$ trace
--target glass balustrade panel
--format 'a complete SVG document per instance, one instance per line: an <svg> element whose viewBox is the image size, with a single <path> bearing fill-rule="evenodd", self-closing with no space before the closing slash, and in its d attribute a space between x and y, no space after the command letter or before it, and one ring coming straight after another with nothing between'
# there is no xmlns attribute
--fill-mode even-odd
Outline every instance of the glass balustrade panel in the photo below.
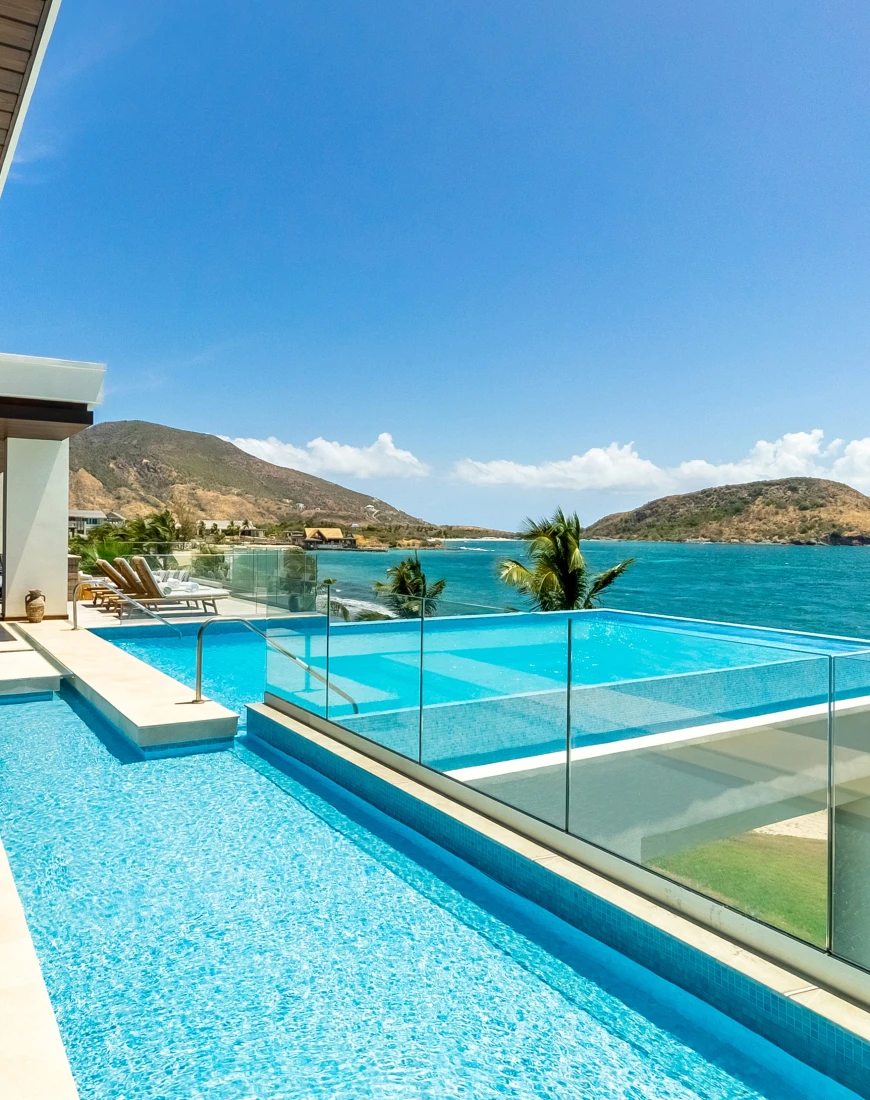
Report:
<svg viewBox="0 0 870 1100"><path fill-rule="evenodd" d="M428 616L424 624L422 695L422 760L425 764L507 804L559 828L565 828L568 652L566 617L535 614L465 615L465 605L439 600L437 616Z"/></svg>
<svg viewBox="0 0 870 1100"><path fill-rule="evenodd" d="M594 683L601 676L584 644L584 624L575 621L572 645L571 736L568 821L571 833L822 948L827 940L828 829L827 816L829 658L781 652L777 660L751 666Z"/></svg>
<svg viewBox="0 0 870 1100"><path fill-rule="evenodd" d="M267 621L258 624L266 633L271 644L265 648L266 693L320 717L327 717L327 640L328 624L325 614L312 613L273 615Z"/></svg>
<svg viewBox="0 0 870 1100"><path fill-rule="evenodd" d="M833 788L832 806L833 826L832 947L834 954L870 970L870 653L834 657L833 757L832 762Z"/></svg>
<svg viewBox="0 0 870 1100"><path fill-rule="evenodd" d="M420 600L413 596L404 597L400 602L382 600L373 594L366 607L350 609L337 597L330 597L329 682L329 719L344 727L396 752L415 760L419 759L421 648Z"/></svg>

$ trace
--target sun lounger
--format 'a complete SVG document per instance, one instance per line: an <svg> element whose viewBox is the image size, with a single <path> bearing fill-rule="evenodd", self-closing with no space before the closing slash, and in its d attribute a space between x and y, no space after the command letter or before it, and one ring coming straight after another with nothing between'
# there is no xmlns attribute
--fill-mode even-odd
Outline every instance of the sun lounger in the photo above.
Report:
<svg viewBox="0 0 870 1100"><path fill-rule="evenodd" d="M158 582L145 558L141 556L133 556L128 564L135 570L135 574L145 594L139 601L147 605L165 605L171 603L185 603L189 606L202 606L204 612L208 612L210 606L214 614L217 614L216 600L228 597L230 593L224 589L213 588L194 582Z"/></svg>
<svg viewBox="0 0 870 1100"><path fill-rule="evenodd" d="M101 576L96 576L80 573L78 574L79 594L80 599L91 599L91 606L97 607L106 602L110 602L118 595L119 587L105 573ZM108 563L103 563L111 569Z"/></svg>
<svg viewBox="0 0 870 1100"><path fill-rule="evenodd" d="M104 559L97 559L96 563L99 569L113 586L122 592L127 592L130 584L116 567Z"/></svg>
<svg viewBox="0 0 870 1100"><path fill-rule="evenodd" d="M123 591L134 599L141 600L147 593L141 582L136 572L126 558L118 556L114 560L114 565L118 573L122 576L124 583Z"/></svg>

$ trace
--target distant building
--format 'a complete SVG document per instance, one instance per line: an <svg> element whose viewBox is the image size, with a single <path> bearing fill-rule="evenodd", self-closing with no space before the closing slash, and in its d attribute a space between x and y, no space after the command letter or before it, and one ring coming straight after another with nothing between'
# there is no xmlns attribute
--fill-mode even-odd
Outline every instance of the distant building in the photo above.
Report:
<svg viewBox="0 0 870 1100"><path fill-rule="evenodd" d="M199 522L198 527L200 532L204 537L216 531L221 534L225 534L228 528L233 527L241 537L262 537L262 530L244 520L234 520L204 520Z"/></svg>
<svg viewBox="0 0 870 1100"><path fill-rule="evenodd" d="M357 544L356 536L350 535L345 535L340 528L305 528L302 543L303 548L311 550L322 549L355 549Z"/></svg>
<svg viewBox="0 0 870 1100"><path fill-rule="evenodd" d="M125 522L125 517L116 512L105 512L101 510L68 510L68 529L69 535L87 536L93 528L106 524L117 527L122 526Z"/></svg>

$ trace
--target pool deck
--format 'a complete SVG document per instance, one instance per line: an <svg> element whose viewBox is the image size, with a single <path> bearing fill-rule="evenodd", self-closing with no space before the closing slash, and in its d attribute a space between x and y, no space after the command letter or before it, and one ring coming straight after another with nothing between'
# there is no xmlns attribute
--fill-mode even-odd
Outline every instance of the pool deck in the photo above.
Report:
<svg viewBox="0 0 870 1100"><path fill-rule="evenodd" d="M3 1100L75 1100L79 1097L35 950L5 852L0 841L0 1082Z"/></svg>
<svg viewBox="0 0 870 1100"><path fill-rule="evenodd" d="M172 622L184 623L205 621L214 618L236 618L255 619L288 614L286 611L269 608L264 604L250 600L228 597L217 601L218 612L217 616L180 605L176 608L160 608L159 613L160 617ZM78 602L77 612L79 627L96 628L139 626L156 623L154 619L141 613L126 615L120 621L117 614L101 607L93 607L90 602ZM72 620L72 602L67 607L70 620Z"/></svg>
<svg viewBox="0 0 870 1100"><path fill-rule="evenodd" d="M192 704L193 694L191 689L85 629L73 630L71 623L61 620L46 620L39 624L17 624L17 630L49 661L68 675L78 692L140 749L151 750L197 744L204 748L232 742L237 730L238 715L213 701Z"/></svg>

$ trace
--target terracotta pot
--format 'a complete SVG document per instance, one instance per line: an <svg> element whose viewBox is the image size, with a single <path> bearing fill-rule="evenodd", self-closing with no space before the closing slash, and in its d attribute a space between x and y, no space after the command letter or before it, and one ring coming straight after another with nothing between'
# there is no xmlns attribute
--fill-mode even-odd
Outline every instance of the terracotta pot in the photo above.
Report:
<svg viewBox="0 0 870 1100"><path fill-rule="evenodd" d="M37 589L33 589L25 597L25 609L27 621L33 623L38 623L42 621L45 609L45 599L43 593Z"/></svg>

